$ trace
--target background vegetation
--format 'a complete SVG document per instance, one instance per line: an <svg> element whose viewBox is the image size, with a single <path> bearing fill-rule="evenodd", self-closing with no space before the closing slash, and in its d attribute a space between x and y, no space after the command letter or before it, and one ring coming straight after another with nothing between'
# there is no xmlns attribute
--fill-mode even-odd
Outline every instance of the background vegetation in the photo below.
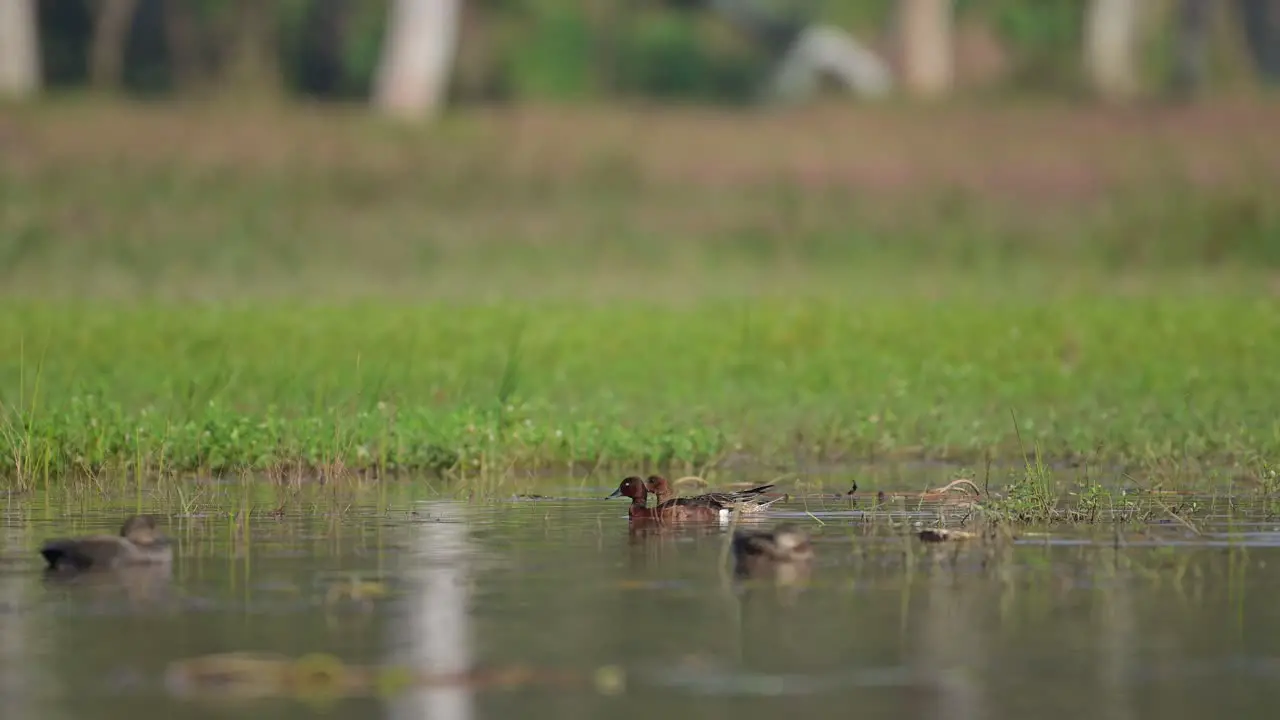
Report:
<svg viewBox="0 0 1280 720"><path fill-rule="evenodd" d="M458 56L452 84L453 101L467 103L584 100L629 96L737 103L752 99L775 51L749 42L700 0L635 0L597 3L562 0L468 0L464 4ZM244 90L243 69L271 76L270 85L296 94L339 99L360 99L370 93L386 26L388 0L286 0L264 4L235 0L137 0L135 16L123 41L123 88L141 95L200 92L219 82ZM962 89L1060 95L1082 91L1081 44L1087 4L1078 0L1045 0L1032 4L1010 0L957 0L957 70ZM62 90L88 86L93 80L91 59L95 0L39 3L42 60L50 87ZM781 17L794 16L841 27L897 63L895 0L764 0ZM1215 85L1239 85L1255 74L1237 19L1245 2L1210 3L1213 26L1209 51L1210 76ZM1139 50L1142 74L1150 85L1166 85L1170 78L1178 2L1153 4Z"/></svg>
<svg viewBox="0 0 1280 720"><path fill-rule="evenodd" d="M140 3L123 75L131 92L164 94L181 68L196 91L154 102L77 91L90 75L74 3L41 5L42 46L56 94L0 113L0 472L23 488L69 475L257 472L310 477L349 469L482 476L659 467L777 471L825 462L920 457L971 464L1040 450L1051 460L1094 462L1116 476L1138 465L1186 463L1246 475L1272 462L1280 437L1274 413L1280 213L1274 201L1280 160L1274 99L1230 85L1192 103L1109 105L1070 94L1080 17L1065 4L963 3L962 14L986 25L1015 60L998 94L929 105L826 100L783 110L614 101L622 94L725 100L758 81L751 61L718 44L714 18L686 7L637 5L623 18L579 15L575 4L470 2L472 30L454 81L456 109L429 128L382 121L347 103L251 103L197 91L234 64L226 42L184 64L150 47L162 3ZM278 15L236 15L234 2L186 5L201 33L232 38L265 21L287 93L353 98L367 91L383 9L371 4L281 3ZM827 4L818 10L872 35L889 22L885 3ZM341 20L341 53L314 24Z"/></svg>

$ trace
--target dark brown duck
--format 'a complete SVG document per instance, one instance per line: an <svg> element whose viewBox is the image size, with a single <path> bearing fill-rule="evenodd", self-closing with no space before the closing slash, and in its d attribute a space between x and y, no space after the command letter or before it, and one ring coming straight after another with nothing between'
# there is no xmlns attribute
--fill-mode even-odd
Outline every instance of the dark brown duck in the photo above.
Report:
<svg viewBox="0 0 1280 720"><path fill-rule="evenodd" d="M688 497L677 497L669 482L662 476L654 475L649 477L645 484L648 491L656 495L659 509L675 505L686 506L706 506L725 513L735 507L739 508L743 513L754 513L762 511L782 498L782 494L766 500L766 493L776 486L772 483L740 491L714 492Z"/></svg>
<svg viewBox="0 0 1280 720"><path fill-rule="evenodd" d="M74 538L49 540L40 551L51 571L113 569L121 566L171 563L173 553L172 541L157 532L155 520L151 515L135 515L126 519L118 535L97 535Z"/></svg>

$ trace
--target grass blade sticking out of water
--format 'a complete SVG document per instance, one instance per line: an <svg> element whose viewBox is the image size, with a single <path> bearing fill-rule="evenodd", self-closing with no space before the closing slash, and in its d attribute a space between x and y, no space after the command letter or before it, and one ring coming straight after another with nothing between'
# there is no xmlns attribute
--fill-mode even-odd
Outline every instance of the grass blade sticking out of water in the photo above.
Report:
<svg viewBox="0 0 1280 720"><path fill-rule="evenodd" d="M1023 456L1024 470L1007 489L1004 498L993 506L996 512L1009 520L1024 523L1040 523L1051 522L1059 517L1057 505L1055 484L1050 470L1044 463L1038 443L1034 449L1034 460L1027 455L1015 410L1010 409L1015 433Z"/></svg>

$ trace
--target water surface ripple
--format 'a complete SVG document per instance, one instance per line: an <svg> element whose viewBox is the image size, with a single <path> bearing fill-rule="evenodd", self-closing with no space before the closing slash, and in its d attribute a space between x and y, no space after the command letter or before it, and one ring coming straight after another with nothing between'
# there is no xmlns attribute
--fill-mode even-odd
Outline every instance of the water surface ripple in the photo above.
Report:
<svg viewBox="0 0 1280 720"><path fill-rule="evenodd" d="M875 510L829 499L791 498L766 520L800 522L814 534L818 562L807 587L738 586L720 563L726 534L718 527L631 533L622 502L597 499L592 490L573 497L482 503L432 499L343 505L342 511L299 510L237 518L226 512L157 513L179 548L171 574L107 575L62 583L44 578L37 549L45 537L116 531L128 507L69 513L35 505L5 513L0 524L0 688L7 718L294 717L368 718L595 717L773 718L778 716L1008 719L1273 717L1280 698L1280 520L1241 505L1213 504L1189 524L1165 518L1143 525L1024 528L1010 541L924 545L910 529L956 513L923 504Z"/></svg>

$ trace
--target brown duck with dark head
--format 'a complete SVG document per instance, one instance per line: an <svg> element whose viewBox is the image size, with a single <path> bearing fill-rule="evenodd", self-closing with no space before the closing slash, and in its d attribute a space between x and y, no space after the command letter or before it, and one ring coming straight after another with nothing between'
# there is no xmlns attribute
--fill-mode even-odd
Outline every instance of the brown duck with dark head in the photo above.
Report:
<svg viewBox="0 0 1280 720"><path fill-rule="evenodd" d="M765 501L766 493L775 487L773 483L738 491L713 492L687 497L677 497L668 480L661 476L651 475L644 484L649 492L656 495L659 509L675 505L706 506L716 510L730 510L736 507L743 513L756 513L764 510L784 496L778 495Z"/></svg>
<svg viewBox="0 0 1280 720"><path fill-rule="evenodd" d="M606 498L626 497L632 500L628 510L630 521L651 521L664 522L718 520L723 512L727 514L728 510L709 503L668 503L662 507L647 508L648 488L644 480L637 476L629 476L624 479L613 493Z"/></svg>
<svg viewBox="0 0 1280 720"><path fill-rule="evenodd" d="M47 562L49 571L70 571L105 570L127 566L168 564L172 561L173 545L171 540L157 532L155 518L149 515L135 515L126 519L118 535L98 535L52 540L45 543L40 552Z"/></svg>

